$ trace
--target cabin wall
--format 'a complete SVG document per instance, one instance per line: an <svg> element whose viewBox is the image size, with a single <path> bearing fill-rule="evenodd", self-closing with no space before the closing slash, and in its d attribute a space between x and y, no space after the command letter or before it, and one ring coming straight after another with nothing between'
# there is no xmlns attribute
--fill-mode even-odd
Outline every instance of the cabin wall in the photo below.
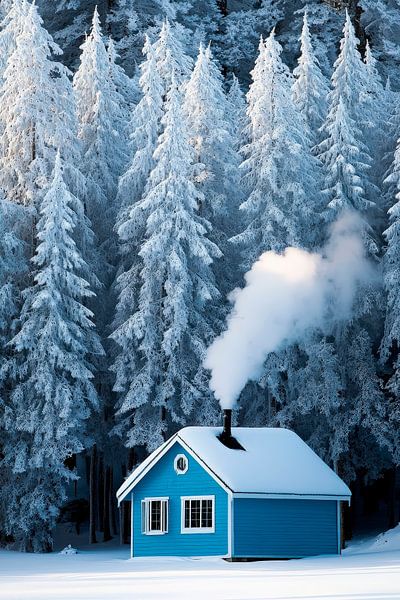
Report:
<svg viewBox="0 0 400 600"><path fill-rule="evenodd" d="M132 494L133 502L133 556L225 556L228 551L228 495L224 490L180 444L176 443L171 448L135 487ZM215 495L215 533L181 533L181 496L204 496ZM147 497L169 497L169 522L168 533L161 535L147 535L142 533L141 520L141 501ZM184 474L176 474L174 467L174 459L179 454L184 454L188 461L188 471Z"/></svg>
<svg viewBox="0 0 400 600"><path fill-rule="evenodd" d="M233 505L233 557L295 558L323 554L338 554L340 546L338 537L340 530L340 518L339 502L332 500L316 500L235 498Z"/></svg>

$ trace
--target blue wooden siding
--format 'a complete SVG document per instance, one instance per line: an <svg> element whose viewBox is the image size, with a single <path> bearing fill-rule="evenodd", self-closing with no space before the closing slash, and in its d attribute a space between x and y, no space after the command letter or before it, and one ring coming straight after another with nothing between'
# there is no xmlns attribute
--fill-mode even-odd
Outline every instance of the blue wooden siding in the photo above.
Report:
<svg viewBox="0 0 400 600"><path fill-rule="evenodd" d="M262 499L242 498L234 500L233 508L234 522L233 545L233 557L239 557L294 558L322 554L338 554L338 533L337 502L332 500Z"/></svg>
<svg viewBox="0 0 400 600"><path fill-rule="evenodd" d="M133 490L133 556L222 556L228 553L228 495L220 485L205 471L201 465L184 450L180 444L176 443L170 449L136 486ZM215 533L187 533L181 534L181 496L202 496L205 495L215 495ZM161 535L144 535L141 530L141 500L147 497L165 497L169 497L169 528L168 533ZM189 468L185 474L177 475L174 469L174 460L177 454L183 454L187 457Z"/></svg>

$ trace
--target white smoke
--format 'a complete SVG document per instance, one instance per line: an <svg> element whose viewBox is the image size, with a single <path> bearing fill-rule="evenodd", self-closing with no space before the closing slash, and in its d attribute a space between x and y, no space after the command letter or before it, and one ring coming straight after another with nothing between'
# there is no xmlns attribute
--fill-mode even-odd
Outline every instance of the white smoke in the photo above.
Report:
<svg viewBox="0 0 400 600"><path fill-rule="evenodd" d="M374 268L365 255L359 219L352 213L345 213L332 227L329 243L320 254L290 247L282 254L265 252L245 276L246 286L232 293L233 308L228 318L226 331L209 346L204 364L211 372L210 386L223 408L232 408L247 382L259 379L267 355L290 343L301 339L309 328L323 327L334 319L346 318L351 315L355 295L360 284L369 284L377 278Z"/></svg>

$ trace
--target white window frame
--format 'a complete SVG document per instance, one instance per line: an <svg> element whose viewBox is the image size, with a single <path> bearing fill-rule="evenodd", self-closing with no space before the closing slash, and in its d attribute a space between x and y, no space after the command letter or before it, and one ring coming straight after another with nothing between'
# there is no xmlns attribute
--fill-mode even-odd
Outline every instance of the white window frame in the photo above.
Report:
<svg viewBox="0 0 400 600"><path fill-rule="evenodd" d="M204 495L202 496L181 496L181 534L210 533L215 533L215 495ZM212 527L188 527L190 528L185 527L185 502L192 500L212 500ZM200 519L201 517L201 504L200 506Z"/></svg>
<svg viewBox="0 0 400 600"><path fill-rule="evenodd" d="M179 475L181 475L185 474L188 470L188 459L186 455L182 454L179 454L175 457L174 462L174 468L175 472ZM178 463L179 459L184 459L185 461L186 466L184 470L183 471L178 469Z"/></svg>
<svg viewBox="0 0 400 600"><path fill-rule="evenodd" d="M147 497L142 499L141 504L141 516L142 534L147 535L164 535L168 533L169 517L169 497ZM151 503L155 501L161 501L161 513L160 517L161 521L161 530L151 530Z"/></svg>

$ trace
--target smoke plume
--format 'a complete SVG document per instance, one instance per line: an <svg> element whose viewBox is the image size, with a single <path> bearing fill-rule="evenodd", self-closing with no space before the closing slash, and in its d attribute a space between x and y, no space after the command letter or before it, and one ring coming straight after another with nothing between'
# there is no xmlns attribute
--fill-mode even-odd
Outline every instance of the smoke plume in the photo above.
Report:
<svg viewBox="0 0 400 600"><path fill-rule="evenodd" d="M261 375L264 362L268 354L278 350L287 344L300 340L309 328L324 327L334 320L350 317L355 296L360 284L370 284L377 278L374 268L365 255L359 219L352 213L345 213L332 227L330 239L321 253L314 253L291 247L287 248L283 254L268 252L264 253L245 276L245 287L234 291L231 296L233 307L227 321L227 329L208 349L204 365L211 370L210 386L223 408L232 408L248 380L257 380Z"/></svg>

